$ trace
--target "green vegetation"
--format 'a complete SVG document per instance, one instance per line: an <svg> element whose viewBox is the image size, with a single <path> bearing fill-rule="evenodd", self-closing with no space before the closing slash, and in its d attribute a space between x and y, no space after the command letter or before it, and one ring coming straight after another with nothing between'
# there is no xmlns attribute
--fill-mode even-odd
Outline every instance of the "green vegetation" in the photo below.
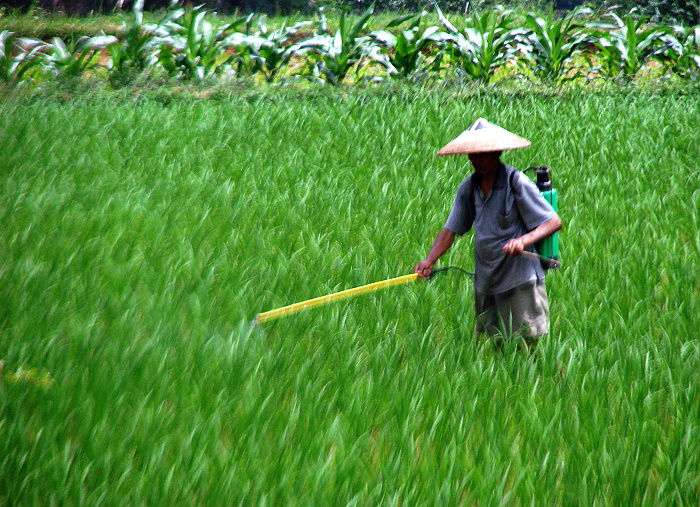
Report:
<svg viewBox="0 0 700 507"><path fill-rule="evenodd" d="M321 33L314 37L295 46L293 52L298 55L310 55L308 61L314 77L324 76L326 81L334 85L340 84L352 69L357 67L359 63L369 50L365 44L366 38L361 35L372 14L372 7L362 14L359 20L351 25L346 22L346 15L343 11L340 16L339 27L335 34ZM325 16L321 21L321 26L325 25Z"/></svg>
<svg viewBox="0 0 700 507"><path fill-rule="evenodd" d="M0 503L30 505L66 504L469 505L476 504L601 505L699 504L700 456L700 275L700 179L697 167L699 94L668 91L650 93L625 87L598 93L517 93L410 88L393 84L369 88L247 91L201 101L159 90L13 95L0 102L0 464ZM456 273L323 307L253 328L249 324L257 312L410 272L444 222L455 191L468 169L465 158L436 159L435 152L479 115L533 140L532 148L507 154L506 161L521 168L548 163L561 199L563 268L548 276L553 333L541 344L537 363L515 353L500 354L471 336L474 323L470 279ZM443 263L472 267L471 238L466 235Z"/></svg>
<svg viewBox="0 0 700 507"><path fill-rule="evenodd" d="M529 48L525 53L525 58L533 69L533 72L545 80L551 82L555 82L566 78L577 56L583 53L584 48L590 43L583 24L576 21L584 15L591 14L589 10L580 8L572 11L561 19L555 19L551 11L547 17L543 18L530 14L526 15L525 22L529 30L525 31L523 35L529 39L529 43L525 47Z"/></svg>
<svg viewBox="0 0 700 507"><path fill-rule="evenodd" d="M115 89L137 79L216 83L247 80L287 84L301 81L339 85L394 80L510 86L572 82L581 86L599 82L629 83L636 82L697 81L700 74L697 28L650 24L648 17L639 16L633 11L623 16L610 12L594 14L590 9L575 9L559 20L551 11L549 16L499 9L485 10L451 20L435 5L438 25L429 25L418 35L427 13L397 17L384 24L384 30L371 28L383 24L373 18L372 6L354 20L342 10L332 29L322 8L315 20L295 22L289 30L285 19L276 30L268 31L264 16L256 21L260 29L251 34L255 16L224 19L201 7L181 8L175 5L155 23L144 23L143 2L136 2L131 21L125 21L111 34L85 35L67 42L55 36L50 44L43 39L20 37L8 29L1 31L0 77L6 86L52 86L57 78L75 77L94 82L109 81Z"/></svg>

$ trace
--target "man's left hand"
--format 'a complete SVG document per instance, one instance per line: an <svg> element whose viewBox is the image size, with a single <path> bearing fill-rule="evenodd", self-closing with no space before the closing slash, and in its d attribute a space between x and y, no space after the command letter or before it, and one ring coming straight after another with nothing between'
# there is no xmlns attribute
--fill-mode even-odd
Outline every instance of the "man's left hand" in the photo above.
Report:
<svg viewBox="0 0 700 507"><path fill-rule="evenodd" d="M555 232L561 229L562 225L560 218L556 214L555 216L535 229L520 237L509 240L502 249L505 255L518 256L529 246L536 243L541 240L552 235Z"/></svg>
<svg viewBox="0 0 700 507"><path fill-rule="evenodd" d="M503 251L505 255L515 256L519 256L524 250L526 246L525 241L522 237L509 240L503 247Z"/></svg>

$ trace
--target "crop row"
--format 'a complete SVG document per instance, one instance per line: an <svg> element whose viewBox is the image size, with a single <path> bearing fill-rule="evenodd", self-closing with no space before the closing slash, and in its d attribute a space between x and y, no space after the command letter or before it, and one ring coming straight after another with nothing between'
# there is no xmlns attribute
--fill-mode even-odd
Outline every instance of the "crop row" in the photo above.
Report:
<svg viewBox="0 0 700 507"><path fill-rule="evenodd" d="M234 78L256 76L268 82L300 78L337 85L348 79L363 80L455 78L462 82L488 83L506 78L558 83L571 80L590 81L630 82L645 75L665 80L671 78L697 80L700 75L700 26L648 25L648 20L631 12L623 16L610 12L596 18L590 9L579 8L558 19L555 15L519 14L501 8L471 15L457 28L435 5L440 25L426 24L426 13L397 17L380 30L370 31L366 28L373 12L371 8L352 21L341 12L337 30L331 31L322 10L317 22L305 21L269 30L264 17L249 16L221 25L205 7L171 8L157 24L143 23L142 1L136 3L130 20L123 23L120 37L109 35L81 38L67 44L57 36L49 41L18 37L8 30L0 32L0 79L9 85L91 75L106 75L113 84L127 82L146 71L164 72L177 79L199 82L217 77L230 76Z"/></svg>

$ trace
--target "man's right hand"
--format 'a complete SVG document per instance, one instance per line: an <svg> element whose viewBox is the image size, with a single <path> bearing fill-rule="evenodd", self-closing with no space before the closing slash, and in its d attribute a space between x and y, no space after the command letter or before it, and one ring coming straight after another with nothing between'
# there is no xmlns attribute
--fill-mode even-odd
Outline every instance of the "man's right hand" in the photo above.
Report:
<svg viewBox="0 0 700 507"><path fill-rule="evenodd" d="M437 237L426 259L418 263L414 268L414 273L418 274L419 278L428 277L431 275L434 263L450 248L454 241L455 237L455 233L449 229L443 228Z"/></svg>
<svg viewBox="0 0 700 507"><path fill-rule="evenodd" d="M433 264L426 260L424 260L414 266L414 273L418 274L418 278L428 277L431 275Z"/></svg>

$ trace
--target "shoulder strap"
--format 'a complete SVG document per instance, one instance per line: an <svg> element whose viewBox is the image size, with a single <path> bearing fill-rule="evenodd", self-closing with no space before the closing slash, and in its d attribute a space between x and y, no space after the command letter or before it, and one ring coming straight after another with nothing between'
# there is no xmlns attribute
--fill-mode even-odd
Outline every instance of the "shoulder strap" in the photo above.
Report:
<svg viewBox="0 0 700 507"><path fill-rule="evenodd" d="M472 216L475 220L476 215L475 200L475 191L473 179L473 174L469 181L470 189L470 193L469 197L468 202Z"/></svg>

